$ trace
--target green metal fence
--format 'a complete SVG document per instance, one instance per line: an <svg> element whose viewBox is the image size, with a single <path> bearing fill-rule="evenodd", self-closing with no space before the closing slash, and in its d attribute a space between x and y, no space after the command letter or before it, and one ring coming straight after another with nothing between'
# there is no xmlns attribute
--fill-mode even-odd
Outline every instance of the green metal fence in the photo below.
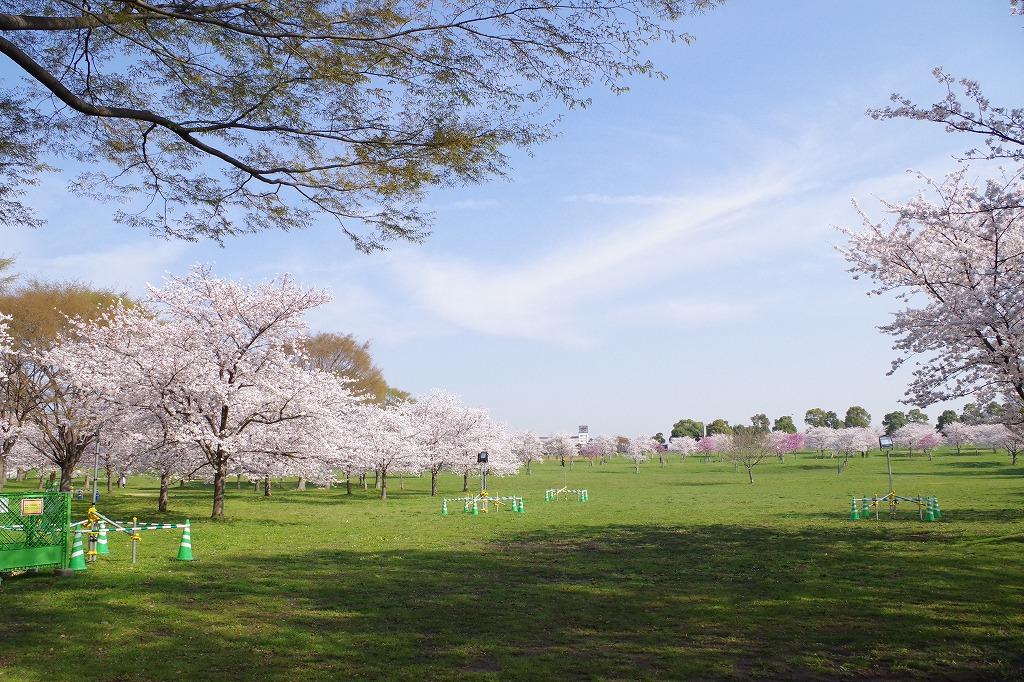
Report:
<svg viewBox="0 0 1024 682"><path fill-rule="evenodd" d="M68 560L68 545L70 525L71 501L70 493L48 492L31 493L0 493L0 572L49 566L66 567Z"/></svg>

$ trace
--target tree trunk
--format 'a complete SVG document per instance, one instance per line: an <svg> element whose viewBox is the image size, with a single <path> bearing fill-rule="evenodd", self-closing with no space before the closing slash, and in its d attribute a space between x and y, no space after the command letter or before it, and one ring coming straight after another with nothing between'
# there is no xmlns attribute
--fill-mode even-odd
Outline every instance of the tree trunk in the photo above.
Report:
<svg viewBox="0 0 1024 682"><path fill-rule="evenodd" d="M437 496L437 472L432 469L431 472L431 496Z"/></svg>
<svg viewBox="0 0 1024 682"><path fill-rule="evenodd" d="M240 490L241 488L241 482L242 476L240 473L236 475L236 489Z"/></svg>
<svg viewBox="0 0 1024 682"><path fill-rule="evenodd" d="M185 489L185 482L184 478L180 478L182 479L179 479L179 488L183 489L184 487Z"/></svg>
<svg viewBox="0 0 1024 682"><path fill-rule="evenodd" d="M754 483L754 480L752 476L752 467L747 467L748 471L749 483L752 484Z"/></svg>
<svg viewBox="0 0 1024 682"><path fill-rule="evenodd" d="M164 513L168 512L168 497L170 478L170 472L161 473L160 480L160 485L158 501L158 511Z"/></svg>
<svg viewBox="0 0 1024 682"><path fill-rule="evenodd" d="M635 461L635 473L638 474L639 474L639 461Z"/></svg>
<svg viewBox="0 0 1024 682"><path fill-rule="evenodd" d="M404 491L404 473L400 473L400 490Z"/></svg>
<svg viewBox="0 0 1024 682"><path fill-rule="evenodd" d="M468 471L464 473L464 485L463 492L468 492L469 489L468 484L469 479L469 475Z"/></svg>
<svg viewBox="0 0 1024 682"><path fill-rule="evenodd" d="M346 470L346 495L352 495L352 491L351 472Z"/></svg>
<svg viewBox="0 0 1024 682"><path fill-rule="evenodd" d="M664 467L665 465L665 460L663 456L661 455L659 455L659 463L661 467Z"/></svg>
<svg viewBox="0 0 1024 682"><path fill-rule="evenodd" d="M19 482L25 482L27 478L28 472L27 470L22 468L17 468L16 481Z"/></svg>
<svg viewBox="0 0 1024 682"><path fill-rule="evenodd" d="M532 475L532 459L528 459L526 463L527 463L527 473L528 475Z"/></svg>
<svg viewBox="0 0 1024 682"><path fill-rule="evenodd" d="M221 454L218 446L217 456L217 465L215 466L213 508L211 518L214 520L223 520L224 516L225 490L225 485L227 474L227 460ZM184 481L182 478L182 487L184 487Z"/></svg>
<svg viewBox="0 0 1024 682"><path fill-rule="evenodd" d="M112 491L112 471L107 469L106 474L106 491L109 495Z"/></svg>
<svg viewBox="0 0 1024 682"><path fill-rule="evenodd" d="M44 488L45 475L46 475L44 471L40 470L39 481L38 486L38 490L42 491Z"/></svg>
<svg viewBox="0 0 1024 682"><path fill-rule="evenodd" d="M87 472L85 476L85 479L83 485L83 489L89 489L90 487L91 478L91 474Z"/></svg>
<svg viewBox="0 0 1024 682"><path fill-rule="evenodd" d="M368 490L367 476L366 472L363 472L360 476L361 483L364 490Z"/></svg>
<svg viewBox="0 0 1024 682"><path fill-rule="evenodd" d="M381 470L379 478L380 480L380 499L384 500L387 499L387 491L386 474L386 470Z"/></svg>
<svg viewBox="0 0 1024 682"><path fill-rule="evenodd" d="M268 474L264 479L264 497L268 497L272 496L272 479Z"/></svg>
<svg viewBox="0 0 1024 682"><path fill-rule="evenodd" d="M6 464L7 457L3 455L0 455L0 491L5 487L7 477Z"/></svg>
<svg viewBox="0 0 1024 682"><path fill-rule="evenodd" d="M70 492L72 489L73 476L75 463L65 463L61 465L60 492Z"/></svg>
<svg viewBox="0 0 1024 682"><path fill-rule="evenodd" d="M379 469L375 469L374 472L375 477L374 482L374 489L380 489L381 485L380 480L380 473L381 473Z"/></svg>
<svg viewBox="0 0 1024 682"><path fill-rule="evenodd" d="M297 483L296 490L302 491L306 491L306 480L304 477L300 476Z"/></svg>
<svg viewBox="0 0 1024 682"><path fill-rule="evenodd" d="M1012 466L1017 464L1018 453L1019 452L1015 451L1009 454L1011 454L1011 462Z"/></svg>

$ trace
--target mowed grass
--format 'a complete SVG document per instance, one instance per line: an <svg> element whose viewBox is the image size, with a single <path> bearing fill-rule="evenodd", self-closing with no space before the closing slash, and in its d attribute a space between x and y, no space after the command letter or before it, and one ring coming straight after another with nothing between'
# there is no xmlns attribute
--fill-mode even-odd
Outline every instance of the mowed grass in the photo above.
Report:
<svg viewBox="0 0 1024 682"><path fill-rule="evenodd" d="M0 588L0 678L7 680L257 679L266 681L364 678L427 679L934 678L1020 678L1024 663L1024 466L1012 467L1004 454L939 452L933 460L894 458L897 493L939 496L944 518L922 523L911 509L901 509L896 520L849 521L850 496L887 492L885 457L855 458L840 476L835 461L806 454L758 465L753 486L729 464L673 459L663 468L647 462L638 476L626 460L565 470L554 461L533 466L533 475L491 479L493 493L526 495L526 514L439 515L440 500L429 496L429 478L390 479L391 500L379 501L373 490L313 489L302 492L274 487L272 498L230 484L226 522L209 522L210 488L199 484L172 490L170 514L155 514L155 482L142 478L103 500L100 509L113 518L193 522L194 563L175 562L178 531L144 533L139 564L132 566L126 537L111 536L111 555L75 578L28 575L5 580ZM590 489L590 501L543 503L543 490L563 483ZM444 478L442 495L460 495L461 479Z"/></svg>

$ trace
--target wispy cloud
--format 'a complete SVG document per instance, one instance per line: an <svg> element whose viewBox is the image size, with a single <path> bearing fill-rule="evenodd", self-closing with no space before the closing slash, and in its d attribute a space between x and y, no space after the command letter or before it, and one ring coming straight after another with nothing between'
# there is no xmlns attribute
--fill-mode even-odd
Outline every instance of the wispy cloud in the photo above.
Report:
<svg viewBox="0 0 1024 682"><path fill-rule="evenodd" d="M189 249L189 245L181 242L149 240L116 245L101 249L90 250L50 257L36 252L17 256L16 267L18 271L45 279L85 281L97 286L137 293L141 292L147 282L158 283L169 270L181 270L181 264Z"/></svg>
<svg viewBox="0 0 1024 682"><path fill-rule="evenodd" d="M608 205L660 206L673 205L679 205L684 201L684 197L663 195L643 195L635 194L619 195L588 193L584 194L565 195L561 200L572 203L582 203Z"/></svg>
<svg viewBox="0 0 1024 682"><path fill-rule="evenodd" d="M451 325L484 334L549 340L568 345L586 345L590 339L580 311L585 307L601 306L603 299L673 273L711 258L729 255L729 248L715 248L720 228L757 207L801 191L804 179L799 175L773 166L752 177L719 185L720 190L676 196L672 207L607 228L580 242L570 241L528 261L515 264L490 264L409 254L392 262L409 295L425 311ZM696 255L666 269L664 254L684 250ZM685 317L684 303L677 302L677 318ZM692 303L689 312L702 312Z"/></svg>

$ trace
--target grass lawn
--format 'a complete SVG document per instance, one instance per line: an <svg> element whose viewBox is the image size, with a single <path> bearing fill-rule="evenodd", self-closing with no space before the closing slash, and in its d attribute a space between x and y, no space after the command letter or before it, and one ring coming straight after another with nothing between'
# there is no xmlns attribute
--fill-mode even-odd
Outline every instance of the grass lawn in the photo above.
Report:
<svg viewBox="0 0 1024 682"><path fill-rule="evenodd" d="M382 502L369 491L274 489L272 498L230 485L225 522L209 522L211 489L199 484L172 490L170 514L156 514L156 482L143 478L103 499L99 509L112 518L173 521L192 518L195 562L175 562L178 531L145 532L138 565L132 565L126 536L111 535L111 556L71 579L43 573L6 579L0 589L0 680L258 679L262 681L359 678L432 679L845 678L1021 678L1024 666L1024 466L1011 467L1006 455L941 452L933 460L894 458L897 493L939 496L944 518L923 523L907 508L893 520L851 522L848 517L851 495L887 493L885 457L855 458L840 476L833 461L803 455L756 466L754 486L730 465L690 460L646 463L638 476L624 460L593 467L578 463L570 472L552 462L533 466L534 475L492 479L492 492L526 495L526 514L441 515L426 478L389 481L390 500ZM544 488L561 485L565 474L570 487L588 487L591 501L543 503ZM441 494L460 495L461 479L444 478ZM74 516L81 519L86 505L76 502Z"/></svg>

